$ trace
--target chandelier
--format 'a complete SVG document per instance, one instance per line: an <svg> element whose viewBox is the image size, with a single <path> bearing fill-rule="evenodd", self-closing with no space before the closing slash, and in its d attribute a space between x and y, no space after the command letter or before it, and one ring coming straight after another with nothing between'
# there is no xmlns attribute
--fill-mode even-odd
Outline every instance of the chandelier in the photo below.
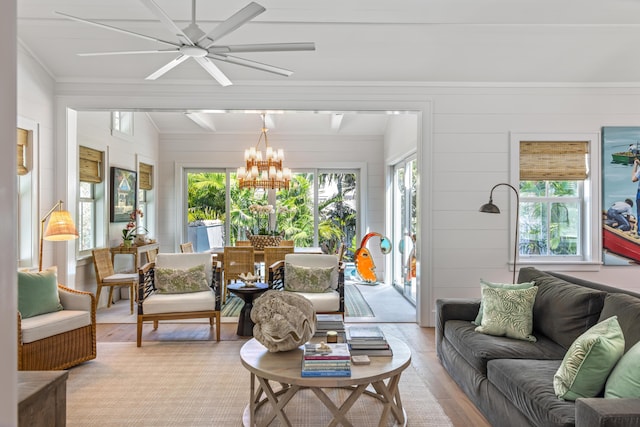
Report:
<svg viewBox="0 0 640 427"><path fill-rule="evenodd" d="M245 150L244 157L247 166L237 168L237 176L240 188L267 189L288 189L291 177L291 169L281 167L284 156L283 149L274 149L269 145L267 137L267 129L265 123L265 115L262 113L262 128L260 136L255 147L251 147ZM264 141L265 148L264 157L260 147L260 143Z"/></svg>

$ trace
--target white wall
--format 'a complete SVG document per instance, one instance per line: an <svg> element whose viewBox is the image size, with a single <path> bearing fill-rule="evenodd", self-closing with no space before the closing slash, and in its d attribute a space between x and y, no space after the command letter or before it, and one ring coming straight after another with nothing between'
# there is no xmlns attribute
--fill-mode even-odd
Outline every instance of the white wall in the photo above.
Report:
<svg viewBox="0 0 640 427"><path fill-rule="evenodd" d="M106 111L79 111L77 115L77 138L78 144L105 152L104 178L104 189L106 196L106 202L102 214L105 219L104 225L107 232L107 236L101 236L99 240L99 246L117 246L122 242L121 233L126 223L109 223L110 177L110 166L116 166L130 170L137 171L139 161L153 165L157 172L158 144L158 133L146 113L138 112L134 113L134 136L129 136L120 134L112 135L111 130L111 113ZM89 257L77 263L75 288L96 293L96 286L94 268ZM157 229L155 221L157 208L156 203L151 203L147 219L149 232L151 236L155 235ZM116 271L133 269L132 256L116 256L115 263ZM98 306L106 305L107 297L104 293ZM152 189L152 194L158 192Z"/></svg>

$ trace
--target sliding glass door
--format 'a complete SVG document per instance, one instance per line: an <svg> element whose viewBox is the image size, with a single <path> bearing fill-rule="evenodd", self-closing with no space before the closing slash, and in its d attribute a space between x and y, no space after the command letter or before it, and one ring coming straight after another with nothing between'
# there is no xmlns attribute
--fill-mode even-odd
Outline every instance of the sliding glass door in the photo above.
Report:
<svg viewBox="0 0 640 427"><path fill-rule="evenodd" d="M409 300L415 304L416 300L416 273L415 242L417 220L416 215L416 185L417 163L415 155L400 162L394 166L393 185L393 239L399 249L393 252L393 285Z"/></svg>

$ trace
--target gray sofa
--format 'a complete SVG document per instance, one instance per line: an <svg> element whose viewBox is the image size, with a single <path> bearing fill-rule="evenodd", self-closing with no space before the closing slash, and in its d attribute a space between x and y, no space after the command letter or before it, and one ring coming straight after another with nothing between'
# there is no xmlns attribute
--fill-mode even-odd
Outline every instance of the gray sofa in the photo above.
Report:
<svg viewBox="0 0 640 427"><path fill-rule="evenodd" d="M436 336L437 355L443 366L493 426L580 426L640 426L640 399L606 399L602 397L565 401L556 397L553 386L553 377L571 343L580 335L601 320L616 315L625 336L625 352L640 339L640 294L630 292L557 273L549 273L528 267L520 270L518 282L534 281L538 289L533 310L533 335L538 339L535 343L503 337L491 336L474 331L475 325L471 323L478 314L480 299L441 299L437 301Z"/></svg>

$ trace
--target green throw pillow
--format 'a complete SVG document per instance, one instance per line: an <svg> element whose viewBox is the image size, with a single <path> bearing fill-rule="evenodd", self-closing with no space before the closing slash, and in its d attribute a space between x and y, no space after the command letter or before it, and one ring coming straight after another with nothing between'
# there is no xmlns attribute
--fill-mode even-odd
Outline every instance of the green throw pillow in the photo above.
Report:
<svg viewBox="0 0 640 427"><path fill-rule="evenodd" d="M335 267L314 267L300 266L289 263L285 263L285 290L289 291L298 292L320 293L325 292L331 288L332 276Z"/></svg>
<svg viewBox="0 0 640 427"><path fill-rule="evenodd" d="M567 400L574 401L578 398L584 398L595 397L604 389L607 378L614 367L623 354L625 345L622 331L617 320L617 316L613 316L595 325L582 334L572 343L554 377L553 383L555 392L558 397Z"/></svg>
<svg viewBox="0 0 640 427"><path fill-rule="evenodd" d="M197 292L210 290L207 281L205 270L205 265L201 264L187 269L155 268L155 285L158 293L169 294Z"/></svg>
<svg viewBox="0 0 640 427"><path fill-rule="evenodd" d="M55 271L48 270L39 272L18 272L18 308L23 319L39 315L62 310L63 308L60 302L58 291L57 277Z"/></svg>
<svg viewBox="0 0 640 427"><path fill-rule="evenodd" d="M638 342L626 352L618 362L606 381L605 390L605 398L640 398L640 342Z"/></svg>
<svg viewBox="0 0 640 427"><path fill-rule="evenodd" d="M486 285L482 285L483 316L481 325L475 328L476 331L490 335L501 336L533 342L537 340L532 334L533 317L532 314L533 306L538 288L534 286L524 289L506 289L496 288Z"/></svg>
<svg viewBox="0 0 640 427"><path fill-rule="evenodd" d="M534 286L534 282L527 282L514 284L502 283L495 283L487 281L480 279L481 285L486 285L494 288L511 289L526 289ZM483 304L481 300L478 314L476 318L472 323L479 327L482 323L482 319L483 313L482 315Z"/></svg>

